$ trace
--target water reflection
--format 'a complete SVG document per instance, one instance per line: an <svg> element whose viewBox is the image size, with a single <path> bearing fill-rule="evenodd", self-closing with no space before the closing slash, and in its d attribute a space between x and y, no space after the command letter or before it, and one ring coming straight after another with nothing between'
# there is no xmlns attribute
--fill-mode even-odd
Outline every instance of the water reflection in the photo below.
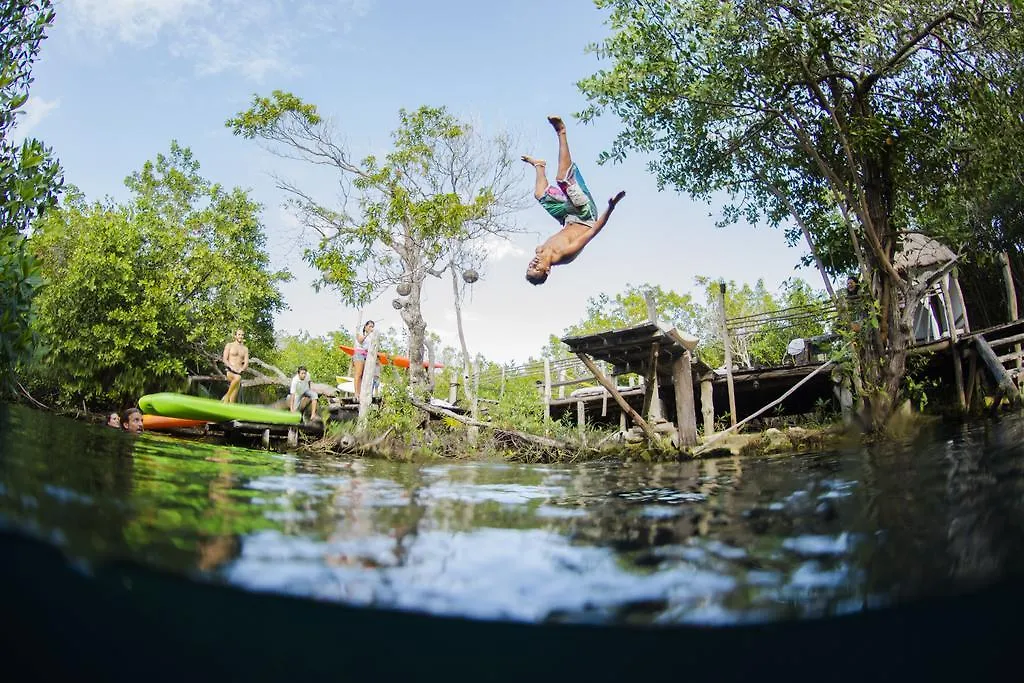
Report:
<svg viewBox="0 0 1024 683"><path fill-rule="evenodd" d="M417 465L368 460L299 457L179 440L147 433L140 438L15 407L0 408L0 521L43 535L85 565L116 557L130 557L171 570L259 590L481 618L636 623L730 623L845 613L937 591L959 591L1024 570L1022 420L948 430L912 444L801 455L644 465L609 462L573 466L460 463Z"/></svg>

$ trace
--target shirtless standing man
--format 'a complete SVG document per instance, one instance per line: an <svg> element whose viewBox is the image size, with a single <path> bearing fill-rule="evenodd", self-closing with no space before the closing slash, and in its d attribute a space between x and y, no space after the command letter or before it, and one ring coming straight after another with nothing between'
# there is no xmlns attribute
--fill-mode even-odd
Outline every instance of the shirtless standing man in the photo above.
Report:
<svg viewBox="0 0 1024 683"><path fill-rule="evenodd" d="M234 334L234 340L226 345L224 349L222 359L227 369L226 374L229 380L229 388L221 400L230 403L236 402L241 384L241 373L245 371L249 364L249 354L248 349L243 342L245 332L241 329L237 329Z"/></svg>
<svg viewBox="0 0 1024 683"><path fill-rule="evenodd" d="M577 166L572 160L568 145L564 122L558 116L549 116L548 120L556 132L559 144L558 167L555 185L549 185L546 175L546 162L526 155L520 158L534 167L536 175L534 196L548 213L562 224L563 228L536 248L536 254L527 267L526 279L534 285L544 284L552 266L571 263L582 250L602 229L618 202L626 195L622 190L609 200L606 210L599 215L596 205Z"/></svg>

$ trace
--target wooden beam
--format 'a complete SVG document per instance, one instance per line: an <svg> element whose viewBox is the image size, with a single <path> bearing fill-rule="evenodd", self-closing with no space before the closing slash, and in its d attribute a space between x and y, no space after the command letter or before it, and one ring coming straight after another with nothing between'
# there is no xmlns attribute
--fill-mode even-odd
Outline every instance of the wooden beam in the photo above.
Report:
<svg viewBox="0 0 1024 683"><path fill-rule="evenodd" d="M966 402L964 384L963 369L957 349L958 335L955 317L950 296L950 288L948 284L949 275L948 274L939 281L940 290L943 297L946 321L950 336L949 343L953 364L955 384L959 409L962 413L966 411Z"/></svg>
<svg viewBox="0 0 1024 683"><path fill-rule="evenodd" d="M660 344L656 342L651 345L650 350L648 364L644 377L645 383L645 390L642 410L641 413L644 419L649 419L651 407L653 401L657 393L657 366L660 349Z"/></svg>
<svg viewBox="0 0 1024 683"><path fill-rule="evenodd" d="M673 362L673 381L675 394L676 412L676 421L679 449L691 448L697 444L696 421L695 408L693 400L692 361L690 353L687 349L682 356Z"/></svg>
<svg viewBox="0 0 1024 683"><path fill-rule="evenodd" d="M598 382L602 384L615 400L623 412L631 417L634 423L639 426L652 444L658 443L657 436L649 424L626 402L617 389L597 367L589 357L581 353L576 354L587 367L594 375Z"/></svg>
<svg viewBox="0 0 1024 683"><path fill-rule="evenodd" d="M994 348L1005 345L1019 343L1024 341L1024 333L1014 335L998 339L988 340L989 345Z"/></svg>
<svg viewBox="0 0 1024 683"><path fill-rule="evenodd" d="M1021 403L1021 396L1012 379L998 359L991 347L982 335L977 335L974 340L978 355L989 372L1000 393L1008 399L1013 406Z"/></svg>

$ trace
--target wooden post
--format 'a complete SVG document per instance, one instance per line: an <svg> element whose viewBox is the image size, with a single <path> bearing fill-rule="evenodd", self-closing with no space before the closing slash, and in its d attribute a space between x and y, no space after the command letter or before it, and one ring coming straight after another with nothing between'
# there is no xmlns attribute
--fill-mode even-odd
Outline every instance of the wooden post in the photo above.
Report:
<svg viewBox="0 0 1024 683"><path fill-rule="evenodd" d="M551 400L551 375L550 360L546 358L544 360L544 397L543 397L545 408L545 422L549 422L551 418L550 404Z"/></svg>
<svg viewBox="0 0 1024 683"><path fill-rule="evenodd" d="M695 409L693 401L692 360L689 350L685 350L682 356L673 362L673 381L675 393L676 413L676 422L678 437L678 443L680 450L697 445L696 420Z"/></svg>
<svg viewBox="0 0 1024 683"><path fill-rule="evenodd" d="M715 430L713 393L713 384L711 379L702 379L700 384L701 388L701 408L702 412L704 437L707 438L714 434Z"/></svg>
<svg viewBox="0 0 1024 683"><path fill-rule="evenodd" d="M448 403L454 405L458 398L459 381L453 371L449 384Z"/></svg>
<svg viewBox="0 0 1024 683"><path fill-rule="evenodd" d="M652 324L657 325L657 311L655 302L651 293L648 290L644 295L648 318L648 321Z"/></svg>
<svg viewBox="0 0 1024 683"><path fill-rule="evenodd" d="M478 419L479 405L479 389L480 367L479 361L473 362L473 397L471 403L471 416L474 420Z"/></svg>
<svg viewBox="0 0 1024 683"><path fill-rule="evenodd" d="M968 350L968 378L966 384L966 392L965 399L968 407L971 407L978 380L977 365L977 354L972 350Z"/></svg>
<svg viewBox="0 0 1024 683"><path fill-rule="evenodd" d="M602 396L602 410L601 415L603 417L607 416L608 400L608 393L605 391ZM612 382L617 384L616 378L613 374L611 377Z"/></svg>
<svg viewBox="0 0 1024 683"><path fill-rule="evenodd" d="M435 371L434 367L435 363L435 345L433 340L428 340L427 343L428 358L427 377L427 385L430 396L433 396L435 385Z"/></svg>
<svg viewBox="0 0 1024 683"><path fill-rule="evenodd" d="M616 387L604 376L589 357L582 353L576 354L594 376L597 381L609 391L624 413L628 414L632 418L633 422L641 428L651 443L658 443L657 436L649 424L631 407L628 404L618 391Z"/></svg>
<svg viewBox="0 0 1024 683"><path fill-rule="evenodd" d="M660 344L656 342L651 345L649 356L648 365L644 377L644 396L641 413L644 419L650 419L652 407L658 399L657 376L657 367L660 351Z"/></svg>
<svg viewBox="0 0 1024 683"><path fill-rule="evenodd" d="M956 267L951 271L952 275L952 290L959 300L963 311L963 328L965 333L970 333L971 330L968 313L962 291L960 287Z"/></svg>
<svg viewBox="0 0 1024 683"><path fill-rule="evenodd" d="M1002 266L1002 272L1007 295L1009 319L1010 322L1016 321L1019 317L1015 287L1012 272L1010 265L1008 253L1004 251L999 255L999 259Z"/></svg>
<svg viewBox="0 0 1024 683"><path fill-rule="evenodd" d="M501 374L501 380L499 394L499 400L503 398L505 389L506 373L506 368L502 365Z"/></svg>
<svg viewBox="0 0 1024 683"><path fill-rule="evenodd" d="M954 312L950 295L950 288L948 284L949 275L948 273L942 277L939 283L945 306L945 315L950 336L949 344L953 362L955 385L960 412L966 412L966 403L964 385L963 370L957 345L958 337Z"/></svg>
<svg viewBox="0 0 1024 683"><path fill-rule="evenodd" d="M558 388L558 399L564 399L565 395L565 387L564 383L566 380L566 371L564 367L559 371L558 380L560 384Z"/></svg>
<svg viewBox="0 0 1024 683"><path fill-rule="evenodd" d="M586 416L585 401L581 399L577 401L577 418L579 435L584 446L586 445Z"/></svg>
<svg viewBox="0 0 1024 683"><path fill-rule="evenodd" d="M261 438L261 442L264 448L269 449L270 447L270 428L265 428L262 433ZM289 428L289 437L288 441L289 445L292 445L291 440L291 432L293 428ZM297 437L296 442L297 444Z"/></svg>
<svg viewBox="0 0 1024 683"><path fill-rule="evenodd" d="M364 428L369 409L372 403L374 382L378 360L377 352L379 336L376 329L364 340L367 350L367 356L364 366L363 374L359 391L359 400L358 421L360 429Z"/></svg>
<svg viewBox="0 0 1024 683"><path fill-rule="evenodd" d="M727 324L725 304L725 296L726 286L724 281L719 282L719 294L718 298L720 315L721 330L724 349L730 416L731 427L735 427L737 420L735 401L735 391L732 373L732 361L731 346Z"/></svg>
<svg viewBox="0 0 1024 683"><path fill-rule="evenodd" d="M1015 286L1009 260L1009 254L1005 251L999 254L999 259L1002 266L1002 272L1008 300L1008 306L1009 322L1015 321L1019 318ZM1019 376L1022 370L1021 347L1020 343L1014 346L1014 351L1017 355L1016 363Z"/></svg>

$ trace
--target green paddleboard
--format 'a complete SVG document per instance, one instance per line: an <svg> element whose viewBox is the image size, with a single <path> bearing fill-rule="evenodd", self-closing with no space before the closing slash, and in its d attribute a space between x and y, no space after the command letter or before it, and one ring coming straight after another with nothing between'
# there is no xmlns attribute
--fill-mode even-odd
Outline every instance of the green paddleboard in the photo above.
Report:
<svg viewBox="0 0 1024 683"><path fill-rule="evenodd" d="M220 400L169 392L144 395L139 400L139 406L143 413L177 418L223 422L233 420L264 424L301 424L301 413L275 409L263 406L235 403L225 403Z"/></svg>

